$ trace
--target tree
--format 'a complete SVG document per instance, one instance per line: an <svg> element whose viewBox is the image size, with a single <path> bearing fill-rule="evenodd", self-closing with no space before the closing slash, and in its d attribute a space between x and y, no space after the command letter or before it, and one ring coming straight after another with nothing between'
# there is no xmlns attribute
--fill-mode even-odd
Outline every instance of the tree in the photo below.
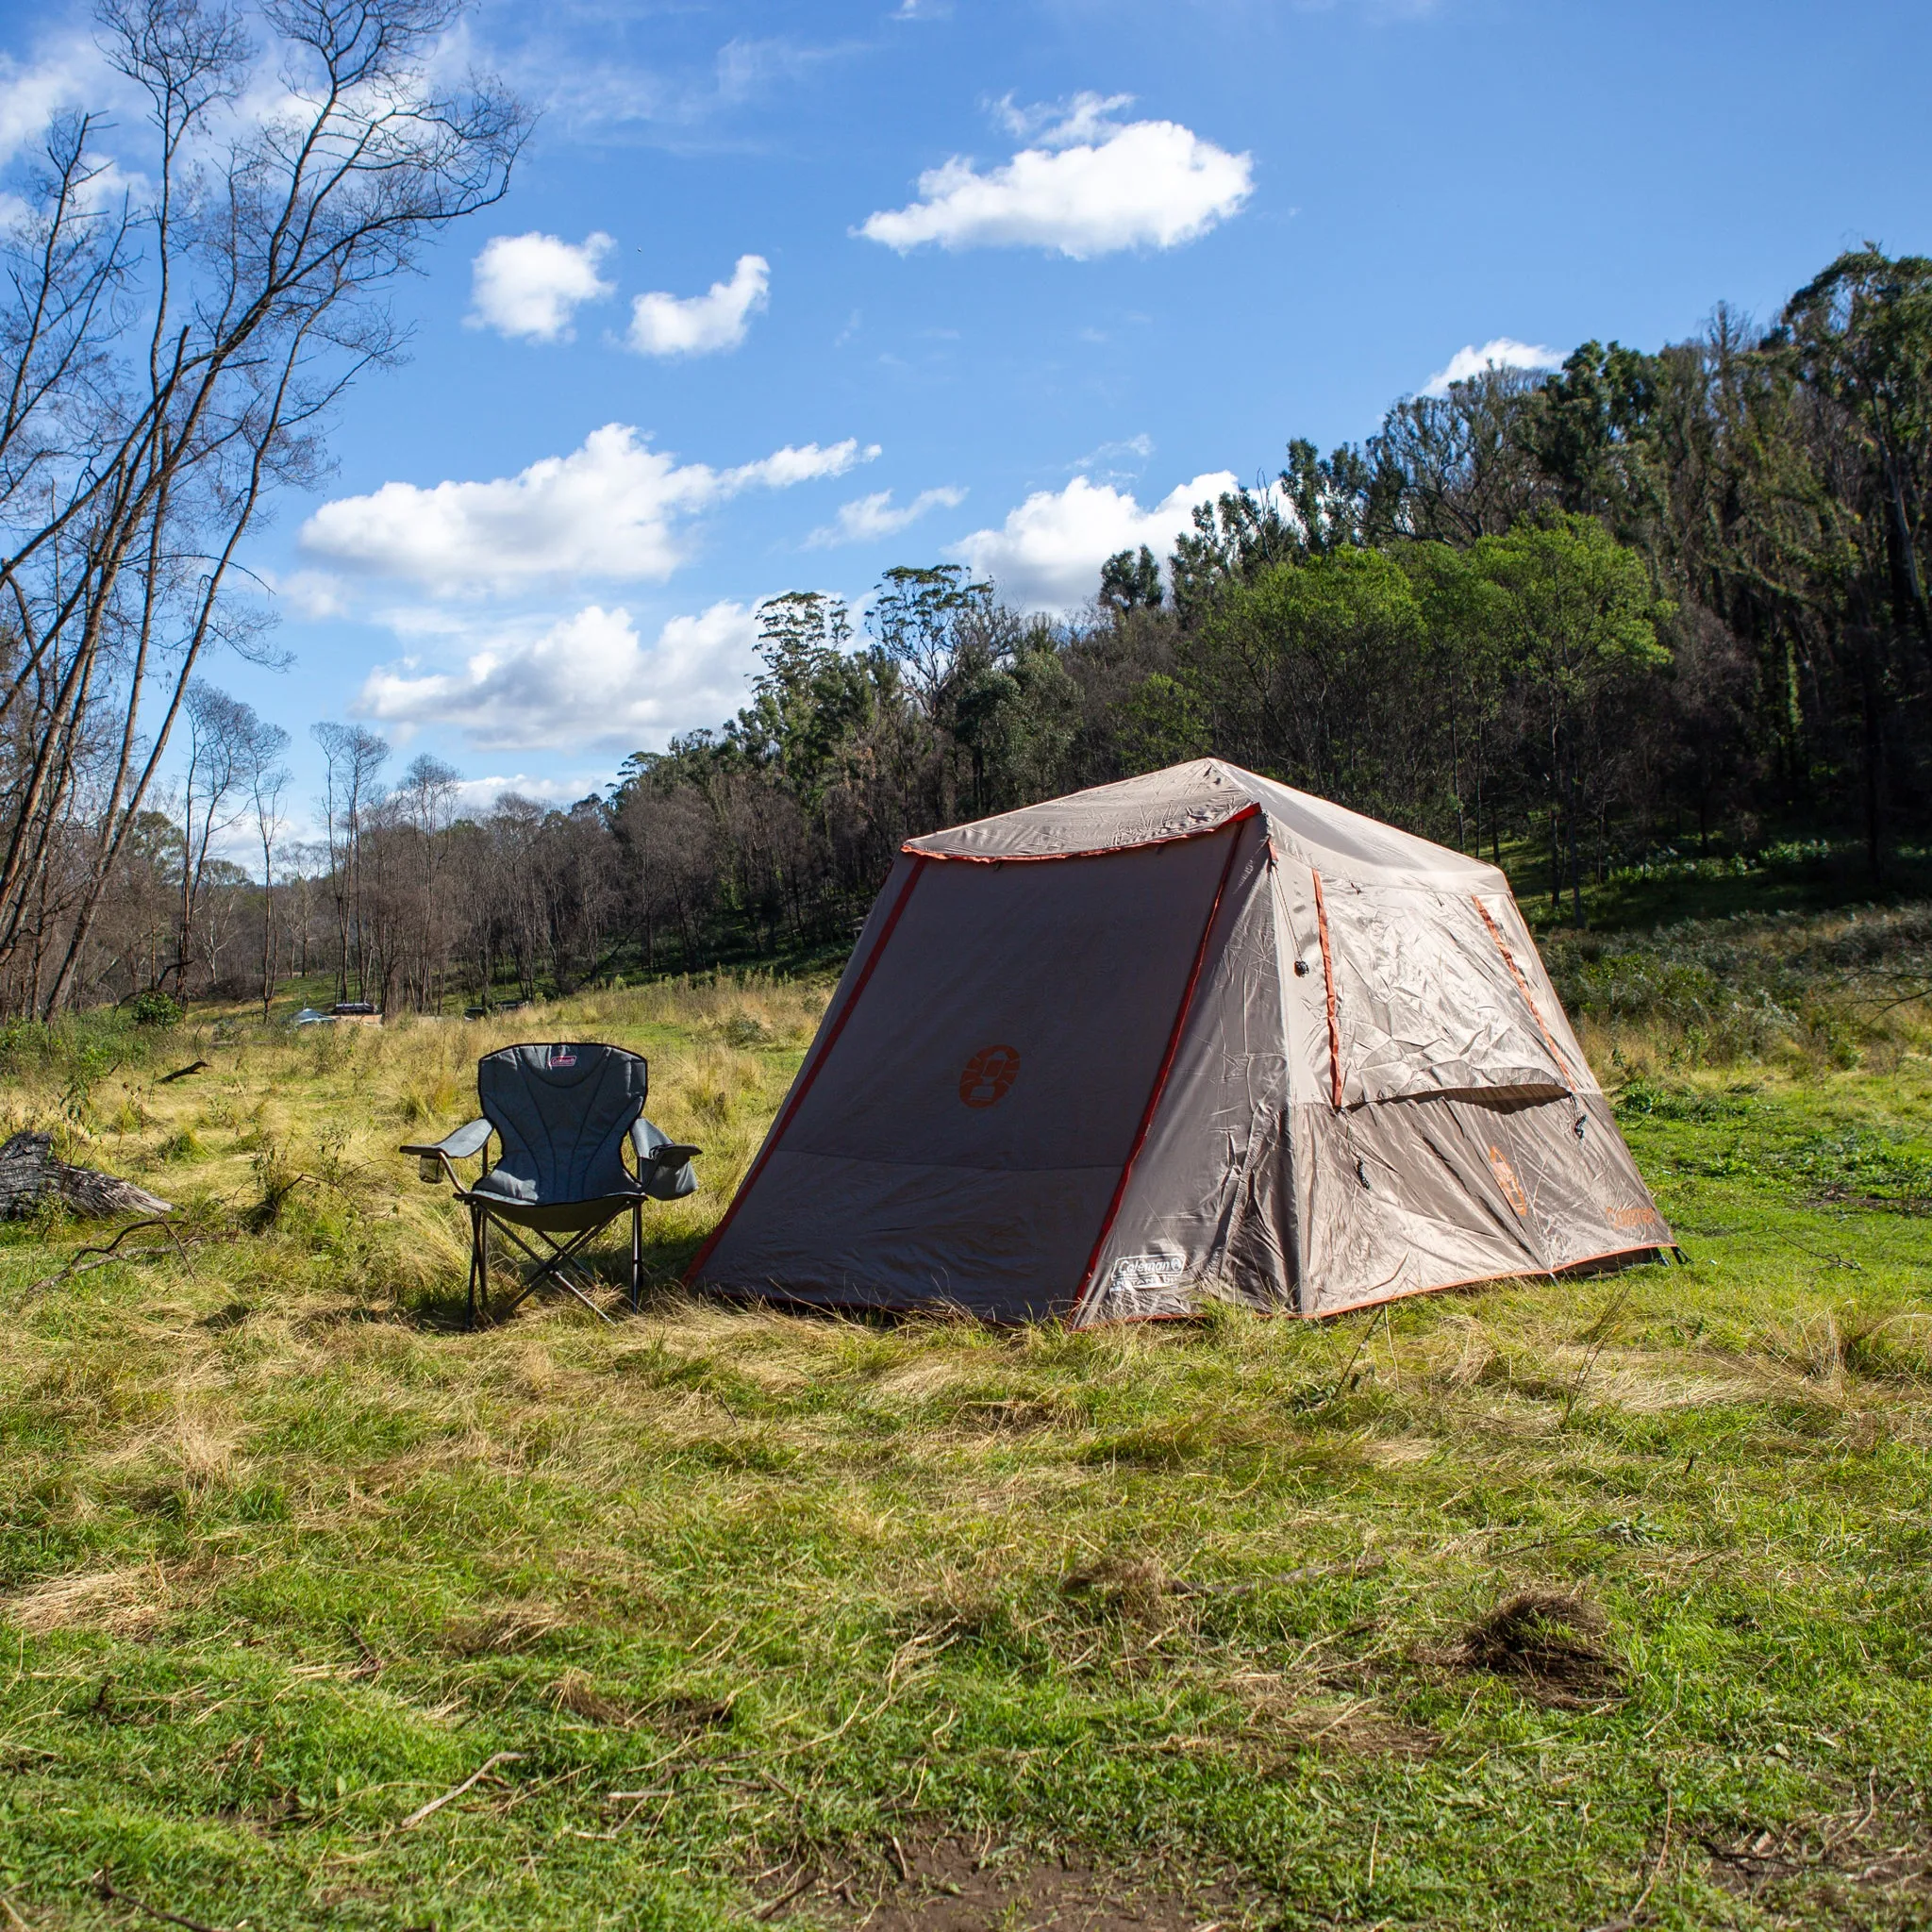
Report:
<svg viewBox="0 0 1932 1932"><path fill-rule="evenodd" d="M348 1000L352 970L358 996L366 998L369 980L363 895L363 833L366 815L379 803L377 776L390 753L388 742L362 727L322 721L311 729L325 757L325 780L322 803L328 847L331 891L336 909L338 999Z"/></svg>
<svg viewBox="0 0 1932 1932"><path fill-rule="evenodd" d="M51 127L25 225L7 242L0 327L8 381L0 416L0 591L19 627L17 649L0 670L0 744L15 748L0 768L0 974L16 989L15 954L28 943L77 824L83 849L60 884L66 944L38 1003L50 1012L68 997L114 869L154 790L190 689L207 654L223 645L259 655L261 627L230 594L239 547L277 488L320 475L326 412L361 370L395 361L406 341L386 296L433 234L502 195L528 118L494 80L438 85L434 56L456 13L448 0L278 0L263 12L270 44L259 57L235 17L189 0L105 0L97 18L109 60L149 104L128 193L113 196L99 115L64 116ZM275 95L275 112L235 111L265 87Z"/></svg>
<svg viewBox="0 0 1932 1932"><path fill-rule="evenodd" d="M188 758L182 785L182 853L175 971L177 995L187 997L187 964L194 941L197 912L215 839L240 822L253 801L258 802L257 781L288 746L288 733L261 720L251 707L197 677L189 685L184 708L188 724Z"/></svg>
<svg viewBox="0 0 1932 1932"><path fill-rule="evenodd" d="M1367 810L1417 819L1437 805L1429 754L1440 708L1425 664L1424 619L1409 579L1397 560L1373 548L1340 548L1282 562L1224 589L1176 647L1183 708L1207 747L1299 786Z"/></svg>
<svg viewBox="0 0 1932 1932"><path fill-rule="evenodd" d="M1836 587L1825 574L1820 589L1837 589L1832 627L1845 659L1859 708L1868 851L1874 876L1884 867L1887 730L1902 713L1916 724L1914 752L1923 761L1927 746L1932 674L1932 608L1925 585L1932 543L1932 258L1889 257L1870 243L1840 258L1792 297L1768 347L1788 357L1800 380L1823 406L1842 460L1832 496L1846 514L1841 530L1843 568Z"/></svg>
<svg viewBox="0 0 1932 1932"><path fill-rule="evenodd" d="M266 740L249 775L249 799L262 863L262 924L260 963L262 1018L267 1022L277 966L275 880L275 866L283 826L282 801L291 774L279 758L288 742L287 735L275 727L279 743L272 749Z"/></svg>
<svg viewBox="0 0 1932 1932"><path fill-rule="evenodd" d="M867 625L887 658L905 668L913 691L930 720L937 717L958 648L961 620L983 611L991 601L992 586L973 580L963 565L950 564L925 567L895 567L885 572L877 596L867 615Z"/></svg>
<svg viewBox="0 0 1932 1932"><path fill-rule="evenodd" d="M1163 606L1164 596L1160 567L1151 549L1143 543L1137 551L1124 550L1108 558L1102 568L1098 601L1102 608L1120 615L1138 609L1158 609Z"/></svg>
<svg viewBox="0 0 1932 1932"><path fill-rule="evenodd" d="M1620 545L1593 517L1554 512L1503 535L1481 538L1469 552L1469 568L1482 591L1483 615L1501 670L1540 728L1524 741L1535 763L1550 838L1552 904L1557 903L1567 868L1575 919L1582 923L1579 829L1600 807L1620 740L1605 727L1608 700L1630 679L1669 668L1671 655L1657 640L1657 625L1672 614L1672 606L1655 595L1639 557Z"/></svg>

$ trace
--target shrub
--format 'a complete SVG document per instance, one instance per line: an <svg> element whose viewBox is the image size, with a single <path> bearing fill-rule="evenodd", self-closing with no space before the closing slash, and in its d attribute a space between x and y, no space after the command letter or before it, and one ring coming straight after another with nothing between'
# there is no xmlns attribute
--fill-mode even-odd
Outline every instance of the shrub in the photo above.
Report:
<svg viewBox="0 0 1932 1932"><path fill-rule="evenodd" d="M185 1016L183 1007L171 996L158 990L142 992L133 1003L131 1010L135 1024L147 1027L167 1028L178 1024Z"/></svg>

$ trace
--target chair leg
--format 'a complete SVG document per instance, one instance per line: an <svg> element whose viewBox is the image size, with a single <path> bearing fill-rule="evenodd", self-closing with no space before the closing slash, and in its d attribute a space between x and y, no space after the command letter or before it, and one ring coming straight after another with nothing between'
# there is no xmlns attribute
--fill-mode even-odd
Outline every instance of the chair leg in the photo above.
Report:
<svg viewBox="0 0 1932 1932"><path fill-rule="evenodd" d="M478 1208L477 1214L476 1260L477 1302L482 1323L487 1325L490 1320L489 1292L489 1242L490 1218L487 1208Z"/></svg>
<svg viewBox="0 0 1932 1932"><path fill-rule="evenodd" d="M470 1208L472 1226L472 1237L468 1278L466 1288L466 1329L474 1331L475 1324L475 1311L479 1248L481 1240L480 1226L481 1209L473 1204Z"/></svg>
<svg viewBox="0 0 1932 1932"><path fill-rule="evenodd" d="M640 1312L641 1296L641 1205L634 1202L631 1212L631 1268L630 1304L633 1314Z"/></svg>

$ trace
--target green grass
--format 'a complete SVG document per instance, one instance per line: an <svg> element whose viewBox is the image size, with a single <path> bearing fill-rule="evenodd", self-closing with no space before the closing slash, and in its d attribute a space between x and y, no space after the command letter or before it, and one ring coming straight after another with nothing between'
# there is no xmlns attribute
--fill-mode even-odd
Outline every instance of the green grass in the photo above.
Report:
<svg viewBox="0 0 1932 1932"><path fill-rule="evenodd" d="M822 991L768 980L589 995L535 1015L289 1036L234 1018L146 1034L107 1024L1 1040L8 1110L182 1205L185 1245L49 1280L95 1234L45 1221L0 1234L0 1924L158 1924L92 1881L209 1927L596 1927L856 1924L959 1837L1015 1870L1067 1855L1103 1878L1113 1924L1137 1894L1159 1924L1484 1927L1923 1925L1932 1914L1932 1142L1923 1009L1858 1003L1920 943L1908 911L1867 958L1838 916L1615 942L1645 991L1592 993L1583 955L1556 960L1689 1265L1567 1283L1509 1283L1319 1325L1224 1314L1201 1325L1072 1332L809 1320L688 1304L672 1289L614 1330L551 1304L478 1335L458 1330L463 1246L452 1206L391 1149L464 1116L476 1052L528 1032L595 1032L652 1053L655 1118L708 1149L699 1198L653 1211L651 1265L667 1285L729 1192L807 1039ZM1773 1024L1738 1020L1781 974L1807 988ZM418 1824L404 1822L502 1752L517 1755ZM1491 1613L1526 1593L1544 1603L1502 1632Z"/></svg>

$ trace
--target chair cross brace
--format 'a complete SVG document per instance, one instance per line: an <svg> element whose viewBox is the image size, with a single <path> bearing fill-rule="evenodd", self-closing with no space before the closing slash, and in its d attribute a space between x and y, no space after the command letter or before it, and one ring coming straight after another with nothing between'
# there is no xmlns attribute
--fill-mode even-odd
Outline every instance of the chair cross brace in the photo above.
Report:
<svg viewBox="0 0 1932 1932"><path fill-rule="evenodd" d="M543 1229L532 1229L552 1252L545 1256L525 1240L513 1224L498 1221L501 1231L537 1266L501 1313L507 1316L547 1280L563 1289L607 1324L614 1325L609 1315L587 1292L600 1285L577 1255L609 1223L606 1221L575 1233L565 1241L558 1241ZM489 1319L489 1229L492 1218L487 1207L472 1201L473 1241L468 1291L468 1324L475 1327L478 1305ZM630 1305L634 1313L641 1304L641 1203L633 1203L631 1209L632 1234Z"/></svg>

